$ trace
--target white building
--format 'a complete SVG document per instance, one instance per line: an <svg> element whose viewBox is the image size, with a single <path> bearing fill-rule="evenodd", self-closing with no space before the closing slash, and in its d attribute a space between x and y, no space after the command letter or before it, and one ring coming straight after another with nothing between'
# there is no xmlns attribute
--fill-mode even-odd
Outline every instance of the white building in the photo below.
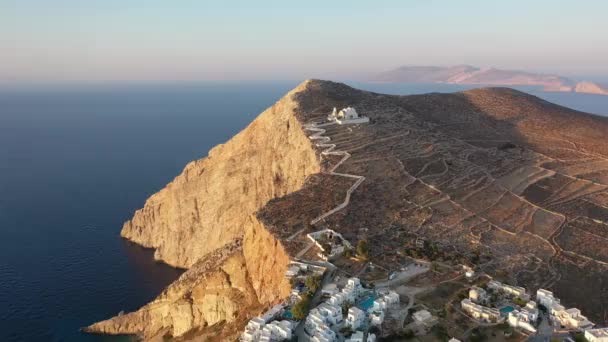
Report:
<svg viewBox="0 0 608 342"><path fill-rule="evenodd" d="M351 307L348 312L348 315L345 322L345 326L347 326L354 330L358 329L360 326L364 324L365 320L365 313L361 310L356 307Z"/></svg>
<svg viewBox="0 0 608 342"><path fill-rule="evenodd" d="M333 295L328 299L327 303L331 305L337 306L341 306L346 300L346 296L344 293L340 292Z"/></svg>
<svg viewBox="0 0 608 342"><path fill-rule="evenodd" d="M349 278L346 285L342 290L342 292L345 296L346 301L353 303L360 295L362 293L363 289L358 278Z"/></svg>
<svg viewBox="0 0 608 342"><path fill-rule="evenodd" d="M343 109L338 112L336 108L334 108L331 114L327 118L328 121L334 121L340 124L348 124L365 123L369 122L369 118L362 116L360 117L355 109L351 107L348 107Z"/></svg>
<svg viewBox="0 0 608 342"><path fill-rule="evenodd" d="M312 342L333 342L337 341L337 337L334 331L329 328L330 327L325 326L321 327L315 331L310 340Z"/></svg>
<svg viewBox="0 0 608 342"><path fill-rule="evenodd" d="M536 302L532 301L529 301L521 310L521 312L527 316L530 322L534 322L538 319L539 315L539 311Z"/></svg>
<svg viewBox="0 0 608 342"><path fill-rule="evenodd" d="M594 324L587 319L587 317L583 316L580 310L575 308L571 308L566 310L563 309L563 306L559 305L556 305L552 307L551 313L555 322L558 323L568 329L587 329L592 328Z"/></svg>
<svg viewBox="0 0 608 342"><path fill-rule="evenodd" d="M371 312L370 312L369 316L370 322L371 325L376 326L380 326L384 320L385 316L385 312L382 310L375 310Z"/></svg>
<svg viewBox="0 0 608 342"><path fill-rule="evenodd" d="M536 333L536 328L532 325L533 321L530 321L527 314L518 310L514 310L509 313L507 321L509 325L515 328L519 328L525 330L530 333Z"/></svg>
<svg viewBox="0 0 608 342"><path fill-rule="evenodd" d="M386 301L382 298L377 298L373 303L372 310L377 311L382 311L386 310L387 306L387 305Z"/></svg>
<svg viewBox="0 0 608 342"><path fill-rule="evenodd" d="M543 289L538 289L536 295L536 301L540 304L544 306L549 310L554 306L560 304L560 300L554 296L553 292Z"/></svg>
<svg viewBox="0 0 608 342"><path fill-rule="evenodd" d="M608 328L600 328L596 329L591 329L585 330L584 335L585 338L590 342L608 342Z"/></svg>
<svg viewBox="0 0 608 342"><path fill-rule="evenodd" d="M526 293L525 288L517 286L508 285L495 280L491 280L488 284L488 288L505 293L509 295L514 297L518 297L527 300L531 297Z"/></svg>
<svg viewBox="0 0 608 342"><path fill-rule="evenodd" d="M263 330L260 336L260 340L277 341L291 340L292 334L294 328L293 324L289 321L283 320L285 321L274 321L264 326Z"/></svg>
<svg viewBox="0 0 608 342"><path fill-rule="evenodd" d="M473 278L475 274L474 270L470 267L465 265L463 265L463 269L465 272L465 276L467 279L471 279Z"/></svg>
<svg viewBox="0 0 608 342"><path fill-rule="evenodd" d="M421 310L416 312L415 312L412 317L415 323L420 326L424 326L428 327L433 325L437 320L429 311L425 310Z"/></svg>
<svg viewBox="0 0 608 342"><path fill-rule="evenodd" d="M263 329L266 323L261 317L255 317L249 321L244 331L241 336L241 341L245 341L248 342L253 341L257 341L260 337Z"/></svg>
<svg viewBox="0 0 608 342"><path fill-rule="evenodd" d="M369 332L366 339L362 331L356 331L356 332L352 334L350 338L346 339L345 338L345 342L375 342L376 338L375 334Z"/></svg>
<svg viewBox="0 0 608 342"><path fill-rule="evenodd" d="M364 333L361 331L357 331L351 335L350 338L346 339L345 342L366 342L365 338L364 337Z"/></svg>
<svg viewBox="0 0 608 342"><path fill-rule="evenodd" d="M389 306L399 304L400 300L400 298L398 294L394 291L390 290L392 291L387 292L389 293L383 296L384 300Z"/></svg>
<svg viewBox="0 0 608 342"><path fill-rule="evenodd" d="M447 342L461 342L461 341L453 337Z"/></svg>
<svg viewBox="0 0 608 342"><path fill-rule="evenodd" d="M325 323L332 325L340 324L343 320L343 316L341 307L331 305L327 303L323 303L316 308L316 309L324 319Z"/></svg>
<svg viewBox="0 0 608 342"><path fill-rule="evenodd" d="M551 317L555 324L559 324L567 329L588 329L592 328L594 324L588 320L585 316L582 315L580 310L575 308L566 309L563 305L560 304L560 300L554 296L552 292L544 289L539 289L536 295L536 299L540 305L541 304L547 308L551 315Z"/></svg>
<svg viewBox="0 0 608 342"><path fill-rule="evenodd" d="M328 328L326 318L316 309L311 310L306 318L305 325L305 329L308 334L312 335L318 330L324 330Z"/></svg>
<svg viewBox="0 0 608 342"><path fill-rule="evenodd" d="M323 295L332 296L338 293L339 291L336 284L334 283L328 283L330 284L326 284L322 289L322 293Z"/></svg>
<svg viewBox="0 0 608 342"><path fill-rule="evenodd" d="M462 309L474 318L482 321L491 322L495 322L499 319L500 313L498 309L490 308L473 303L470 299L466 298L461 301L461 305Z"/></svg>
<svg viewBox="0 0 608 342"><path fill-rule="evenodd" d="M473 286L469 291L469 299L474 302L477 303L485 303L487 299L488 298L487 293L484 289L476 286Z"/></svg>

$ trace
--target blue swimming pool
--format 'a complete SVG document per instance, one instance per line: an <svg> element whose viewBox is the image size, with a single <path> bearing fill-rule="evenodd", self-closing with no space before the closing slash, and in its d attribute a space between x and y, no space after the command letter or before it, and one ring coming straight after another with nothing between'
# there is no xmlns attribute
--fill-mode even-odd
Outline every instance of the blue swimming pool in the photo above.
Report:
<svg viewBox="0 0 608 342"><path fill-rule="evenodd" d="M373 304L377 297L378 296L374 293L370 293L363 299L358 303L357 307L362 310L367 311L373 307Z"/></svg>
<svg viewBox="0 0 608 342"><path fill-rule="evenodd" d="M514 311L514 307L512 306L506 306L500 309L500 311L501 315L505 316L509 314L510 312Z"/></svg>

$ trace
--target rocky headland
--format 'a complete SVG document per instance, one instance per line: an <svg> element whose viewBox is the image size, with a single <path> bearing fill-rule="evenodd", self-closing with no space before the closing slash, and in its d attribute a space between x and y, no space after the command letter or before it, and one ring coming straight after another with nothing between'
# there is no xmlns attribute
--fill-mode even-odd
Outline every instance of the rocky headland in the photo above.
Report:
<svg viewBox="0 0 608 342"><path fill-rule="evenodd" d="M211 150L206 158L190 163L169 185L149 198L144 206L125 224L120 235L140 245L155 249L156 259L188 270L149 304L134 312L120 315L84 328L89 332L111 334L135 334L147 340L163 334L179 340L236 340L246 321L288 297L290 287L285 275L289 260L306 251L304 234L329 226L354 244L361 240L369 241L370 261L389 270L399 263L406 240L420 236L466 255L481 255L484 263L478 267L490 274L502 272L515 283L534 289L541 287L552 288L565 302L575 304L601 323L608 303L608 255L605 248L608 237L608 119L560 107L524 93L506 88L486 88L450 94L391 96L357 90L340 83L312 80L302 83L262 114L230 141ZM323 121L332 108L349 106L371 119L369 124L328 126L325 133L337 148L351 155L334 171L365 177L345 208L311 226L313 219L342 203L355 180L330 174L342 157L320 154L323 149L315 145L305 124Z"/></svg>

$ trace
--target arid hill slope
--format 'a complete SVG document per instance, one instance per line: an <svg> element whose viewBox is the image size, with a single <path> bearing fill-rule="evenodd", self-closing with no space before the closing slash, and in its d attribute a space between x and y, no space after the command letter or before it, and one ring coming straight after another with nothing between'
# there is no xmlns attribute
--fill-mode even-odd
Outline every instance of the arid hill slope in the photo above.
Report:
<svg viewBox="0 0 608 342"><path fill-rule="evenodd" d="M582 113L550 103L525 93L506 88L486 88L451 94L432 94L409 96L391 96L360 91L338 83L319 82L311 84L317 95L309 99L315 112L306 113L300 121L323 120L321 113L328 113L333 106L354 106L362 114L371 117L371 124L348 126L326 126L326 134L339 150L348 151L352 156L335 171L365 176L365 180L351 196L349 206L309 230L326 226L338 230L353 243L365 238L371 244L373 262L389 270L399 268L403 249L413 237L422 237L437 242L446 249L455 249L466 255L481 254L490 260L479 267L491 274L506 274L510 281L535 289L542 286L554 289L566 304L579 307L597 323L603 322L608 299L608 249L602 247L608 243L608 118ZM327 181L307 184L303 190L268 203L257 216L279 237L285 238L322 212L321 204L305 200L311 198L326 198L331 189L343 196L347 187L336 178L334 187ZM284 243L292 255L302 247L295 242ZM584 294L597 293L599 297L591 298ZM297 217L290 208L298 207Z"/></svg>
<svg viewBox="0 0 608 342"><path fill-rule="evenodd" d="M478 266L489 273L505 272L512 282L535 288L541 286L553 288L566 304L578 306L599 324L608 305L608 253L605 247L608 239L608 120L555 105L524 93L504 88L479 89L460 93L407 96L390 96L357 90L342 84L324 81L307 81L285 96L229 142L212 150L207 158L192 163L169 185L151 198L123 228L122 236L145 246L156 248L156 257L172 265L190 268L183 276L143 309L90 326L92 332L141 334L147 338L165 330L184 339L211 333L221 340L234 338L245 320L284 298L289 290L283 275L289 258L295 256L303 246L301 238L288 239L327 226L340 232L354 244L361 239L369 240L372 262L387 269L395 269L407 240L420 236L465 254L482 254L487 262ZM312 227L309 221L341 202L352 182L326 173L338 159L322 157L309 139L304 123L323 120L333 107L353 106L372 120L369 124L328 126L326 134L340 150L348 151L352 156L335 171L367 177L352 195L349 206ZM599 298L589 299L586 293L596 293Z"/></svg>

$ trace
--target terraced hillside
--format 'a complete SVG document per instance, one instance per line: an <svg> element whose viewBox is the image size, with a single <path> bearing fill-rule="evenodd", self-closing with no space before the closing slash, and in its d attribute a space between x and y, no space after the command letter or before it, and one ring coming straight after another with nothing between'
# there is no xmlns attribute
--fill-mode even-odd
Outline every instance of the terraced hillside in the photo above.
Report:
<svg viewBox="0 0 608 342"><path fill-rule="evenodd" d="M322 122L333 107L354 106L360 114L370 117L371 123L359 125L332 125L323 127L337 150L349 152L350 157L334 170L332 166L343 159L333 154L322 158L326 175L311 177L299 191L271 201L258 212L258 218L280 238L292 257L306 245L297 236L327 226L339 232L353 243L365 238L369 243L371 260L378 265L390 270L402 256L404 247L412 237L423 237L464 255L481 255L480 268L491 274L500 272L514 282L534 289L541 287L552 288L565 304L579 307L597 323L604 322L608 302L608 119L567 109L515 90L503 88L478 89L459 93L409 96L390 96L361 91L334 82L314 81L307 84L308 90L299 95L298 120L303 123ZM364 176L364 180L352 194L348 206L312 226L311 220L340 203L355 180L328 174L329 171Z"/></svg>

